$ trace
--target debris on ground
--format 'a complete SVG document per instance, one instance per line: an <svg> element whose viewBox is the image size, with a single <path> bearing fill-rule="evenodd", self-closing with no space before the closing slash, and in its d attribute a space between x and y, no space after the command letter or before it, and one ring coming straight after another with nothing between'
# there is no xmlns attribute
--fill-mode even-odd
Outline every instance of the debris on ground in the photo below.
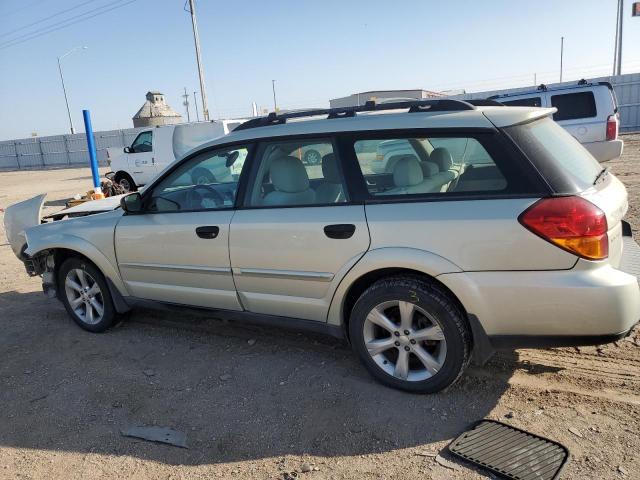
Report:
<svg viewBox="0 0 640 480"><path fill-rule="evenodd" d="M583 436L579 430L574 427L569 427L568 430L571 433L576 436L580 438L583 438Z"/></svg>
<svg viewBox="0 0 640 480"><path fill-rule="evenodd" d="M310 464L308 463L303 463L301 466L301 472L306 473L312 471L312 468Z"/></svg>
<svg viewBox="0 0 640 480"><path fill-rule="evenodd" d="M457 464L453 462L446 459L438 454L438 455L435 456L435 462L444 467L453 470L460 470L461 467Z"/></svg>
<svg viewBox="0 0 640 480"><path fill-rule="evenodd" d="M186 435L183 433L166 427L154 426L134 426L120 431L122 435L128 437L138 438L149 441L167 444L182 448L188 448L186 441Z"/></svg>

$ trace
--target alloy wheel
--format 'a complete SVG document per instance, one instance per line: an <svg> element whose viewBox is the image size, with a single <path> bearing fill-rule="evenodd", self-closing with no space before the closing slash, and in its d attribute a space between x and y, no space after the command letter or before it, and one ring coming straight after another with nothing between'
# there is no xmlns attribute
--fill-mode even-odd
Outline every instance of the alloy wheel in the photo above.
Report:
<svg viewBox="0 0 640 480"><path fill-rule="evenodd" d="M70 270L67 274L65 280L65 291L68 303L73 311L81 321L87 324L94 325L98 323L102 320L104 313L104 300L100 286L92 276L83 269L76 268Z"/></svg>
<svg viewBox="0 0 640 480"><path fill-rule="evenodd" d="M363 335L367 351L376 364L389 375L404 381L422 381L432 377L443 367L447 352L447 346L442 327L436 319L421 307L408 301L393 300L381 303L374 307L367 316L363 325Z"/></svg>

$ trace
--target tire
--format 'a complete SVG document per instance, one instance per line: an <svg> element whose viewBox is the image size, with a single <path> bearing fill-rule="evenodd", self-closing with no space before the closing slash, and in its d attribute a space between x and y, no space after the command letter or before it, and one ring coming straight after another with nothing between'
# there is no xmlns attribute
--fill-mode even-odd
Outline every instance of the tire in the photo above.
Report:
<svg viewBox="0 0 640 480"><path fill-rule="evenodd" d="M138 188L131 176L127 172L120 171L116 173L114 179L115 183L119 184L125 191L126 193L133 192L137 191Z"/></svg>
<svg viewBox="0 0 640 480"><path fill-rule="evenodd" d="M207 184L211 184L215 182L215 178L213 174L207 169L202 167L198 167L193 171L191 175L193 184L196 185Z"/></svg>
<svg viewBox="0 0 640 480"><path fill-rule="evenodd" d="M115 324L118 319L107 283L102 274L94 265L84 259L73 257L64 261L58 272L58 284L62 301L69 315L80 327L88 331L96 333L103 332ZM98 308L99 304L102 311Z"/></svg>
<svg viewBox="0 0 640 480"><path fill-rule="evenodd" d="M356 302L350 316L349 331L352 347L370 374L385 385L398 389L416 393L434 393L444 390L458 380L469 363L471 346L471 333L464 314L456 302L452 300L447 292L436 284L415 276L397 276L379 280L369 287ZM411 328L405 329L400 323L403 317L411 320Z"/></svg>
<svg viewBox="0 0 640 480"><path fill-rule="evenodd" d="M304 163L311 165L315 165L319 164L322 160L322 156L321 155L317 150L311 149L309 150L308 150L304 153L303 158Z"/></svg>

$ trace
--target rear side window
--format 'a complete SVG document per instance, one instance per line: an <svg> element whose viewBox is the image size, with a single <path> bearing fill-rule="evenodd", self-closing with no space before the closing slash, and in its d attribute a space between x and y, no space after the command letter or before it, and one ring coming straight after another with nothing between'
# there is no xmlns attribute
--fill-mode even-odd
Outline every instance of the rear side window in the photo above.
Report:
<svg viewBox="0 0 640 480"><path fill-rule="evenodd" d="M598 116L593 92L587 91L588 92L569 93L565 94L551 95L551 105L559 110L553 115L553 119L557 121L587 118Z"/></svg>
<svg viewBox="0 0 640 480"><path fill-rule="evenodd" d="M591 186L602 168L596 159L567 131L548 117L529 123L510 127L505 130L545 176L558 193L572 193L583 190Z"/></svg>
<svg viewBox="0 0 640 480"><path fill-rule="evenodd" d="M511 100L506 100L496 99L501 103L507 106L520 106L537 107L541 107L542 104L541 97L537 96L538 97L533 97L523 98Z"/></svg>
<svg viewBox="0 0 640 480"><path fill-rule="evenodd" d="M434 136L419 138L387 138L375 140L356 140L353 146L370 195L377 197L407 195L442 194L468 192L480 193L505 191L508 186L507 180L493 158L477 139L465 136L455 137L440 137Z"/></svg>

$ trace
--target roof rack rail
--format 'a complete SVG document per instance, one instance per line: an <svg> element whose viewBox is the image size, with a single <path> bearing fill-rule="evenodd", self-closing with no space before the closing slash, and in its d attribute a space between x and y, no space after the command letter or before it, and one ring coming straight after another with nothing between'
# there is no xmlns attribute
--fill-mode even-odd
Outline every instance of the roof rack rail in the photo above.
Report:
<svg viewBox="0 0 640 480"><path fill-rule="evenodd" d="M243 123L234 129L234 131L244 130L252 128L283 124L289 119L302 118L327 115L327 119L345 118L354 117L357 113L404 109L408 109L408 113L443 111L453 111L474 110L475 106L468 102L460 100L450 99L432 99L430 100L423 100L383 103L375 103L375 101L367 101L365 105L323 109L313 109L301 111L290 112L279 114L275 112L271 112L266 116L254 118Z"/></svg>

